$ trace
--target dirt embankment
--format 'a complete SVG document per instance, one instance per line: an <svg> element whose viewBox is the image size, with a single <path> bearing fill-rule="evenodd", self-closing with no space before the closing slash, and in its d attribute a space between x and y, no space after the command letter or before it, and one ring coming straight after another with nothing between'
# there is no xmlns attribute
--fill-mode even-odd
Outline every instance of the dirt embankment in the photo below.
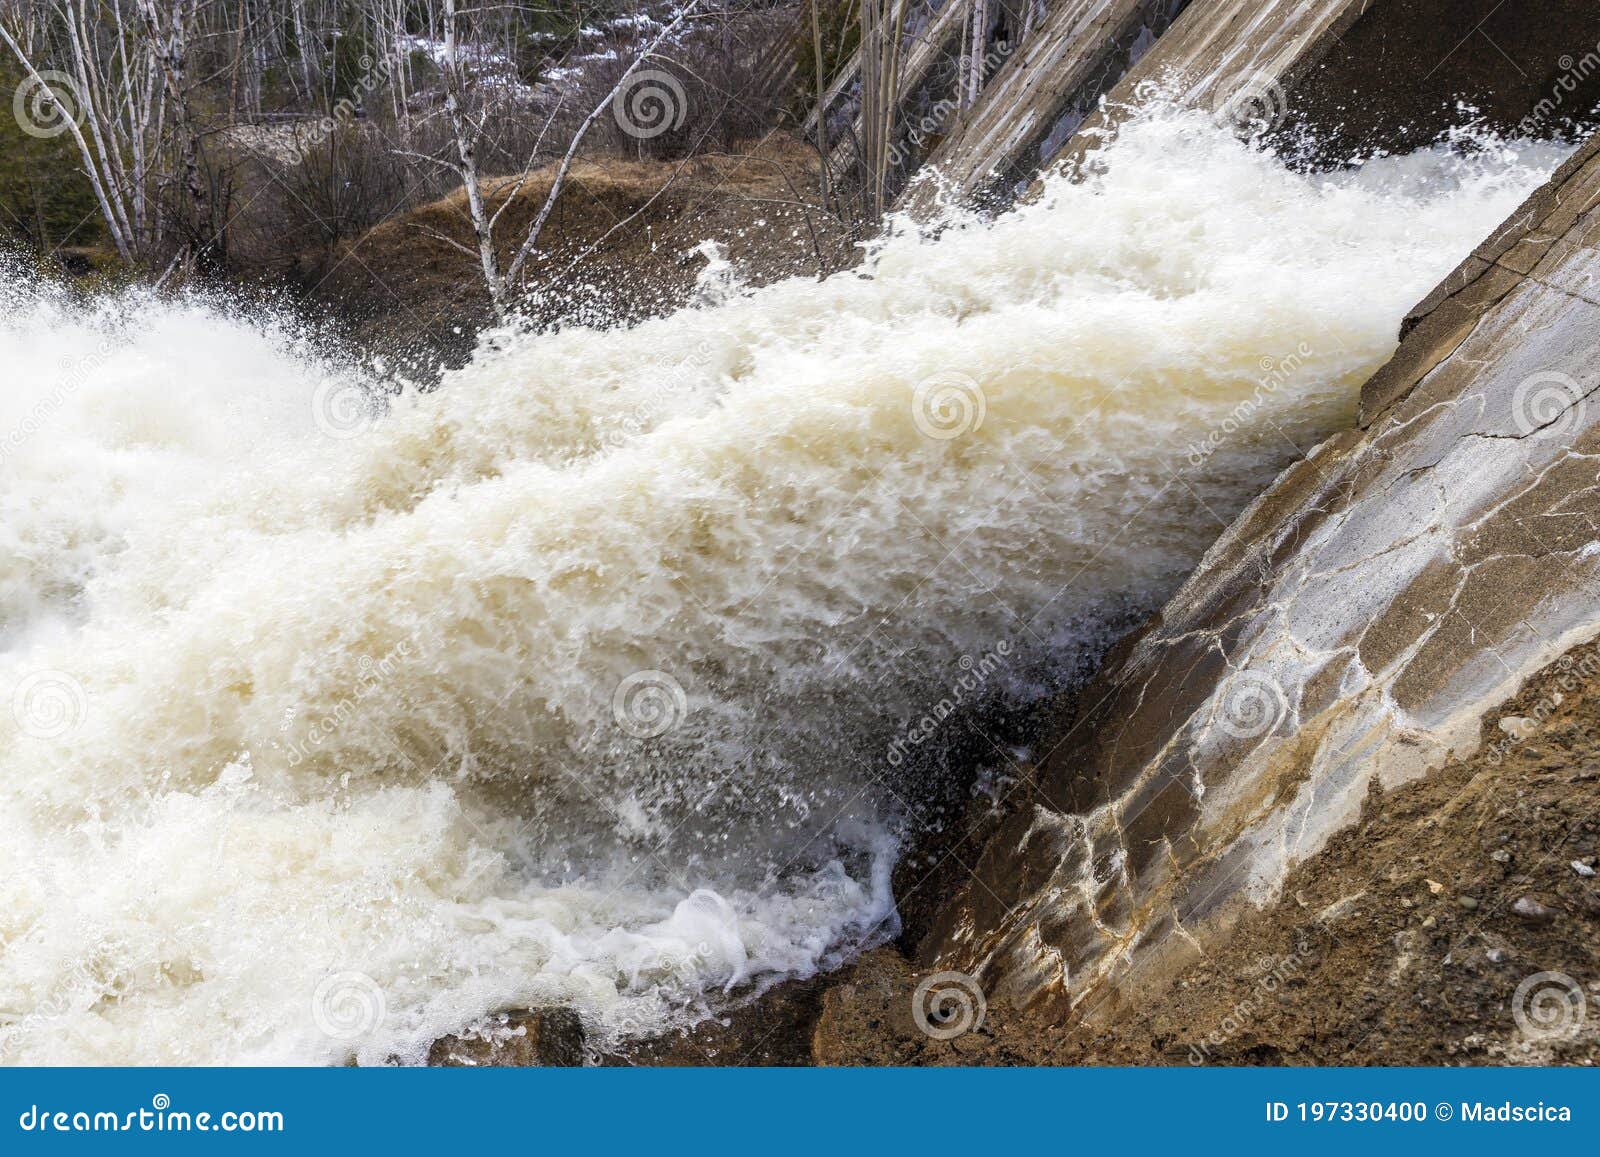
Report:
<svg viewBox="0 0 1600 1157"><path fill-rule="evenodd" d="M685 161L580 160L574 164L530 260L528 282L537 289L524 306L541 322L628 321L667 311L687 302L708 258L696 249L704 240L718 243L739 277L752 284L840 269L854 261L856 250L846 228L821 205L815 150L776 133L742 153L700 155ZM380 348L427 342L438 348L461 348L492 316L478 261L465 194L459 191L379 224L306 277L309 293L350 319L364 343ZM497 223L496 236L503 265L508 264L545 201L556 169L552 164L531 173ZM487 183L486 198L491 214L500 211L517 180L506 176Z"/></svg>

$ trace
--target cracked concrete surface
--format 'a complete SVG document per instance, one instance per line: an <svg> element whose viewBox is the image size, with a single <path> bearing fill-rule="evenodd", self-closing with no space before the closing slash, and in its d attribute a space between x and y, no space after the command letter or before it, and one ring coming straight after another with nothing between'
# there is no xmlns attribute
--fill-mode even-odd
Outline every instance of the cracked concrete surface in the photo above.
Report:
<svg viewBox="0 0 1600 1157"><path fill-rule="evenodd" d="M1477 748L1482 716L1558 655L1600 633L1600 207L1600 137L1594 138L1410 315L1399 352L1364 388L1361 427L1335 436L1290 469L1232 525L1163 612L1110 658L1096 683L1079 696L1081 715L1043 763L1033 797L988 844L970 883L941 916L919 953L926 965L968 971L1020 1008L1050 1002L1063 1017L1111 1016L1135 990L1193 959L1245 909L1274 900L1288 872L1354 820L1373 780L1392 788Z"/></svg>

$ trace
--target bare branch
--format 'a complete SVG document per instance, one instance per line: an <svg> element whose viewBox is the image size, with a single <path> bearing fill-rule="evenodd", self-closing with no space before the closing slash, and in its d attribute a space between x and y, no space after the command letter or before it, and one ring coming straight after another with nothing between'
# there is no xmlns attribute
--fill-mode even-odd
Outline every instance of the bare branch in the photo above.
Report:
<svg viewBox="0 0 1600 1157"><path fill-rule="evenodd" d="M693 12L700 0L692 0L673 21L630 63L611 90L589 113L573 137L542 206L507 273L506 279L507 285L515 283L527 259L534 249L547 219L559 195L578 149L593 123L612 102L632 75Z"/></svg>

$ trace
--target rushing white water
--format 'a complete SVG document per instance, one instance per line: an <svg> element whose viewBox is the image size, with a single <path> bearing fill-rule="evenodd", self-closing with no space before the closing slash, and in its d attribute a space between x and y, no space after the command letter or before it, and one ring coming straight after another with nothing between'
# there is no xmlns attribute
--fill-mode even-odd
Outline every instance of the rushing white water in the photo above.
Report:
<svg viewBox="0 0 1600 1157"><path fill-rule="evenodd" d="M604 1038L703 1016L725 992L826 966L895 926L888 880L917 757L938 748L937 701L1028 694L1173 588L1223 526L1287 461L1351 417L1359 382L1392 351L1398 319L1556 163L1558 150L1538 145L1386 161L1337 179L1300 177L1193 116L1160 116L1129 124L1096 175L992 223L962 222L935 240L898 235L863 270L731 296L624 332L497 333L436 391L390 393L379 417L361 402L382 376L321 356L285 322L135 294L78 305L13 276L0 329L0 891L0 1054L26 1062L408 1062L489 1012L553 999L575 1003Z"/></svg>

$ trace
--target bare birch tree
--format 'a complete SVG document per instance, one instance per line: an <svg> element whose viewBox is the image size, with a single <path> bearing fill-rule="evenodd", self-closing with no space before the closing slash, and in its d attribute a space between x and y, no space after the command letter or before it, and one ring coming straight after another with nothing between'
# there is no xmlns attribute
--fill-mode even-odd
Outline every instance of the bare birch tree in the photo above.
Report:
<svg viewBox="0 0 1600 1157"><path fill-rule="evenodd" d="M137 0L152 57L165 89L172 114L173 130L181 168L183 184L193 218L187 256L193 257L216 242L209 188L201 168L200 133L191 104L189 73L189 39L199 0Z"/></svg>
<svg viewBox="0 0 1600 1157"><path fill-rule="evenodd" d="M881 217L887 205L891 158L900 100L900 62L907 2L903 0L860 0L861 154L865 211L870 220Z"/></svg>
<svg viewBox="0 0 1600 1157"><path fill-rule="evenodd" d="M103 234L124 263L145 268L222 252L231 228L262 250L311 235L302 224L345 220L304 189L320 188L309 149L345 150L322 168L360 174L360 190L338 185L339 203L378 197L386 214L397 203L389 191L433 197L446 185L461 188L472 235L466 246L497 312L504 317L539 254L542 235L595 126L610 108L621 109L639 73L671 43L685 48L672 70L719 99L693 131L695 150L715 131L726 149L740 132L769 129L768 92L721 91L748 82L705 70L713 37L751 16L759 41L734 60L782 91L797 68L795 36L808 0L691 0L658 25L642 10L594 26L582 0L218 0L0 0L0 53L16 58L35 105L58 120L38 135L63 135L103 222ZM907 0L867 0L886 20L873 41L887 65L874 73L877 120L896 84L893 62ZM252 184L239 199L259 215L244 226L231 226L229 191L218 173ZM549 162L548 183L530 217L521 211L536 166ZM822 72L819 0L812 0L812 53ZM887 130L877 132L872 153L881 174L889 142ZM400 158L425 161L437 179L417 180ZM528 78L565 57L572 62L543 81ZM705 12L707 31L689 37L685 26Z"/></svg>
<svg viewBox="0 0 1600 1157"><path fill-rule="evenodd" d="M147 43L124 24L121 0L106 0L107 20L92 22L83 0L56 0L40 10L50 25L57 29L64 42L58 60L46 59L50 47L41 36L25 44L0 19L0 37L19 62L35 92L51 104L60 121L49 130L69 133L113 244L122 260L133 264L148 254L158 224L150 210L149 192L164 130L165 94L156 79Z"/></svg>
<svg viewBox="0 0 1600 1157"><path fill-rule="evenodd" d="M962 61L961 92L960 103L963 108L971 108L976 102L985 77L985 62L990 16L988 0L970 0L970 26Z"/></svg>
<svg viewBox="0 0 1600 1157"><path fill-rule="evenodd" d="M534 170L543 141L559 110L552 112L518 176L498 192L500 204L490 212L479 167L478 144L484 130L486 115L481 109L475 113L469 95L473 73L462 52L466 13L455 0L443 0L442 27L444 41L445 107L454 143L454 159L423 157L453 171L463 187L476 246L474 251L438 233L432 235L477 260L496 315L507 317L514 296L580 148L593 125L626 88L630 79L693 14L700 0L691 0L633 59L607 94L590 110L572 134L540 208L508 264L502 270L495 232L504 214L512 206Z"/></svg>

